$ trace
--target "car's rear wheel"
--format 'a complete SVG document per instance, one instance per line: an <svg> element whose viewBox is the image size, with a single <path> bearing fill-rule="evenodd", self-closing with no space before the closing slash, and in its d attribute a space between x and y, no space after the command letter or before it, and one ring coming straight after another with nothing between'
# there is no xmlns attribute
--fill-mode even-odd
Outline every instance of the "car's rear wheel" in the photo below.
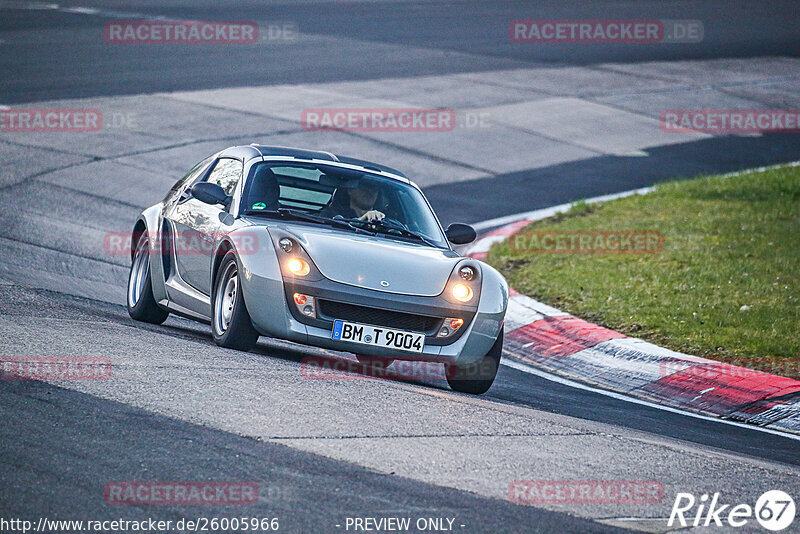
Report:
<svg viewBox="0 0 800 534"><path fill-rule="evenodd" d="M446 369L446 375L448 383L453 390L465 393L476 394L485 393L492 385L496 376L502 354L503 340L503 331L501 330L497 339L486 355L480 360L474 364L465 366L449 365Z"/></svg>
<svg viewBox="0 0 800 534"><path fill-rule="evenodd" d="M155 300L152 289L152 280L150 270L150 255L149 238L145 232L137 240L129 275L127 297L127 307L130 317L135 320L155 324L162 324L167 318L169 313L161 308Z"/></svg>
<svg viewBox="0 0 800 534"><path fill-rule="evenodd" d="M222 347L245 351L249 351L255 346L259 336L253 325L243 297L238 264L235 253L229 250L224 257L220 265L212 294L212 332L215 343Z"/></svg>

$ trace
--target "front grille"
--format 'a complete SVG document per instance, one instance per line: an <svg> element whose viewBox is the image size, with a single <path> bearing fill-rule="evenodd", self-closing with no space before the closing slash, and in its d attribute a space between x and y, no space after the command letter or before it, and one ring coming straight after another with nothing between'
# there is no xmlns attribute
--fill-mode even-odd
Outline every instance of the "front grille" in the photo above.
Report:
<svg viewBox="0 0 800 534"><path fill-rule="evenodd" d="M320 314L332 320L339 319L353 322L398 329L430 333L435 333L442 321L442 317L434 317L380 309L318 299Z"/></svg>

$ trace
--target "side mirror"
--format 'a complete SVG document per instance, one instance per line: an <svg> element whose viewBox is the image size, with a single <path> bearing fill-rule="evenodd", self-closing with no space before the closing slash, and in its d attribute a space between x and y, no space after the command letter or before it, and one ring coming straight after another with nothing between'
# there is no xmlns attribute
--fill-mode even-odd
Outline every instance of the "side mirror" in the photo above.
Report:
<svg viewBox="0 0 800 534"><path fill-rule="evenodd" d="M221 187L216 184L208 182L200 182L191 187L192 196L200 201L210 205L221 204L225 205L228 202L229 198Z"/></svg>
<svg viewBox="0 0 800 534"><path fill-rule="evenodd" d="M470 225L459 223L453 223L448 226L445 232L447 239L452 243L456 245L464 245L473 242L477 237L476 231Z"/></svg>

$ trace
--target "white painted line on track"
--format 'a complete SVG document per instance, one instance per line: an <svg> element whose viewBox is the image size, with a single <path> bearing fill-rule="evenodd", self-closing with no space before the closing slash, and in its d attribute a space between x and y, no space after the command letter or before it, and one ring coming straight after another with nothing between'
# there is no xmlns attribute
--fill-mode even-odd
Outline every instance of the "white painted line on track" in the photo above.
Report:
<svg viewBox="0 0 800 534"><path fill-rule="evenodd" d="M720 177L731 177L738 176L744 174L756 172L763 172L783 167L793 167L800 166L800 160L790 162L752 168L739 171L736 171L720 175Z"/></svg>
<svg viewBox="0 0 800 534"><path fill-rule="evenodd" d="M553 216L559 213L567 211L576 203L571 202L550 207L522 213L501 217L480 222L472 225L478 231L503 225L526 219L531 221L538 220ZM655 188L651 186L623 192L611 194L585 199L584 202L589 203L595 203L613 200L639 194L645 194L650 192Z"/></svg>
<svg viewBox="0 0 800 534"><path fill-rule="evenodd" d="M531 211L519 213L479 222L471 225L478 231L506 225L521 220L535 221L550 217L568 211L577 201ZM590 204L614 200L640 194L645 194L655 190L655 185L642 188L584 199L583 201ZM791 167L800 166L800 160L791 162L741 170L720 175L720 177L732 177L754 172L763 172L783 167Z"/></svg>
<svg viewBox="0 0 800 534"><path fill-rule="evenodd" d="M51 10L60 8L58 4L47 3L37 2L15 2L11 1L0 5L0 9L34 10Z"/></svg>
<svg viewBox="0 0 800 534"><path fill-rule="evenodd" d="M39 10L55 10L67 13L94 16L109 18L151 20L171 20L167 17L160 15L150 15L141 13L99 8L76 6L64 6L54 3L26 2L11 3L0 5L0 9Z"/></svg>
<svg viewBox="0 0 800 534"><path fill-rule="evenodd" d="M800 436L751 424L699 414L659 404L611 391L597 388L543 371L527 364L507 358L502 358L501 364L514 369L543 378L547 380L578 389L599 394L616 399L690 417L729 425L779 436L800 442Z"/></svg>
<svg viewBox="0 0 800 534"><path fill-rule="evenodd" d="M66 12L79 14L96 15L100 14L101 12L100 10L95 8L79 7L64 7L59 10Z"/></svg>

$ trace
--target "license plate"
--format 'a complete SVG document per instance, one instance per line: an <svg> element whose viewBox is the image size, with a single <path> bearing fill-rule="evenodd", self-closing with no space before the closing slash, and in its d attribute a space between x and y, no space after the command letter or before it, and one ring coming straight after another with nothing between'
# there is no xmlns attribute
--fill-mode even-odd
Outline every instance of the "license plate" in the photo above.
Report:
<svg viewBox="0 0 800 534"><path fill-rule="evenodd" d="M392 349L419 353L423 351L425 334L423 333L405 331L335 320L331 339L346 341Z"/></svg>

